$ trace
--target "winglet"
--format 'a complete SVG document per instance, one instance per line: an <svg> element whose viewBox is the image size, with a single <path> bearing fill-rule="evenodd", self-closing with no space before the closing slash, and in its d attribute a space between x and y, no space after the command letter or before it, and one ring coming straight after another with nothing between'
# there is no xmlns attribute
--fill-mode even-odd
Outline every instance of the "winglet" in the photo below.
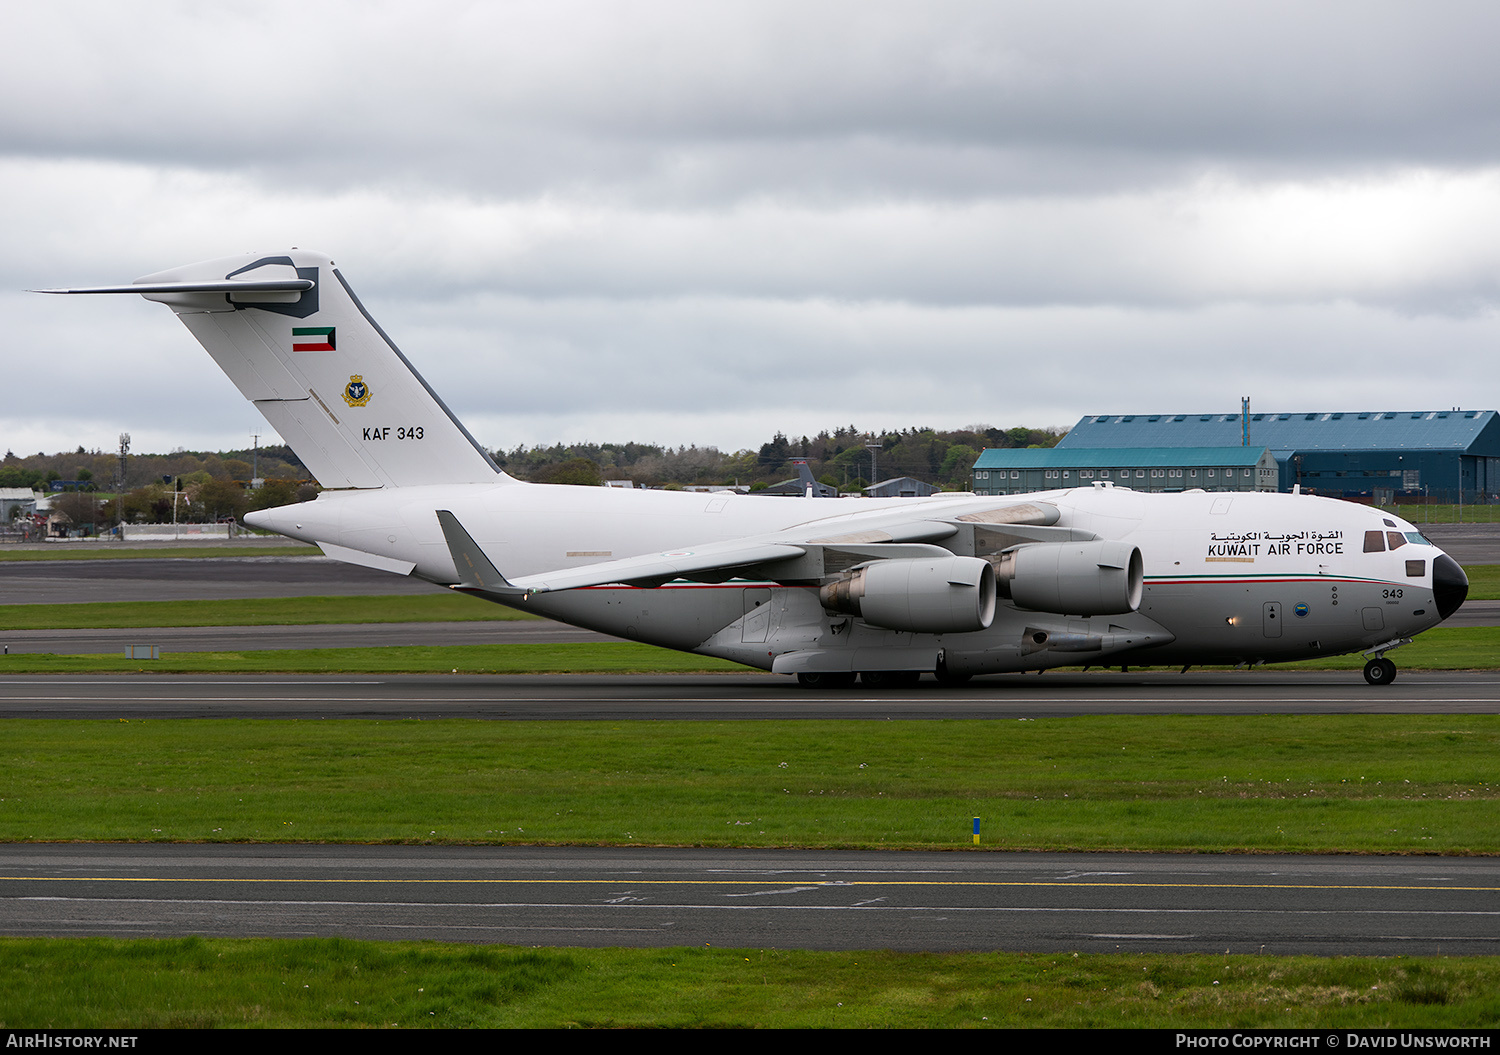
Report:
<svg viewBox="0 0 1500 1055"><path fill-rule="evenodd" d="M524 598L534 591L513 586L494 566L453 514L447 510L435 510L460 580L454 585L455 589L498 595L510 595Z"/></svg>

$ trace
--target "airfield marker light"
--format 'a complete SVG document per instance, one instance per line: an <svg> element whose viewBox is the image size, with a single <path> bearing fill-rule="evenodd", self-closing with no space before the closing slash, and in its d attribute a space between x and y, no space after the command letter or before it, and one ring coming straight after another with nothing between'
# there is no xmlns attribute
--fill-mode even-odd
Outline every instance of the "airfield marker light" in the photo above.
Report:
<svg viewBox="0 0 1500 1055"><path fill-rule="evenodd" d="M974 845L980 845L980 829L981 821L978 816L973 819L973 832L972 839Z"/></svg>

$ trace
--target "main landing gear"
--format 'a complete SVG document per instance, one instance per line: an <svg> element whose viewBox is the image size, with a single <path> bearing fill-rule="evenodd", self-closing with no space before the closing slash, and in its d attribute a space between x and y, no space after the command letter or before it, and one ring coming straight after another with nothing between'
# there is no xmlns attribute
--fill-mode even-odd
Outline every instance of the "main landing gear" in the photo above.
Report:
<svg viewBox="0 0 1500 1055"><path fill-rule="evenodd" d="M920 682L921 671L868 671L859 673L861 685L873 690L881 690L914 687Z"/></svg>
<svg viewBox="0 0 1500 1055"><path fill-rule="evenodd" d="M912 687L919 683L921 676L920 671L873 671L860 673L850 672L804 672L797 675L798 682L801 687L814 690L831 690L848 688L855 684L856 676L862 685L873 690L880 690ZM957 684L962 682L951 681L944 684Z"/></svg>
<svg viewBox="0 0 1500 1055"><path fill-rule="evenodd" d="M798 684L804 688L815 690L826 690L847 688L854 685L856 675L852 672L804 672L797 675Z"/></svg>

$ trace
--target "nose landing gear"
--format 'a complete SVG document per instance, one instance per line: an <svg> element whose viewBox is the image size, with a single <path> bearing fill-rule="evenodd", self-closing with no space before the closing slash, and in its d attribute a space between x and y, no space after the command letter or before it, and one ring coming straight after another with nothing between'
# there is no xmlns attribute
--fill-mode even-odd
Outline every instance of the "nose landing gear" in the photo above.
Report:
<svg viewBox="0 0 1500 1055"><path fill-rule="evenodd" d="M1366 682L1372 686L1387 685L1394 681L1397 671L1395 664L1384 656L1387 651L1411 643L1411 637L1398 637L1382 643L1364 651L1367 661L1363 673Z"/></svg>

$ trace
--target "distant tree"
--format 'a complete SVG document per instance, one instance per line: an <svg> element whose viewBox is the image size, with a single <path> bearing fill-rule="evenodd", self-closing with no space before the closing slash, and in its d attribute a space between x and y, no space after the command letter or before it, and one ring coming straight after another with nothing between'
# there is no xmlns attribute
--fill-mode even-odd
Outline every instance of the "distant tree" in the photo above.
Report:
<svg viewBox="0 0 1500 1055"><path fill-rule="evenodd" d="M0 487L30 487L35 489L40 481L42 474L35 470L20 466L7 465L0 469Z"/></svg>
<svg viewBox="0 0 1500 1055"><path fill-rule="evenodd" d="M941 483L957 485L961 484L967 489L972 466L978 457L978 452L966 444L958 444L949 447L939 471L939 479Z"/></svg>
<svg viewBox="0 0 1500 1055"><path fill-rule="evenodd" d="M771 442L762 445L759 452L760 464L762 471L770 473L779 472L791 455L791 448L786 436L782 432L778 431Z"/></svg>
<svg viewBox="0 0 1500 1055"><path fill-rule="evenodd" d="M55 497L51 504L52 511L67 516L74 526L97 523L99 516L99 504L92 494L84 492L65 492Z"/></svg>
<svg viewBox="0 0 1500 1055"><path fill-rule="evenodd" d="M239 517L245 510L247 502L243 489L234 481L211 479L206 482L193 485L189 492L195 511L205 519L211 521Z"/></svg>
<svg viewBox="0 0 1500 1055"><path fill-rule="evenodd" d="M289 480L267 480L260 488L252 491L245 495L246 500L245 507L246 511L264 509L293 504L298 501L294 482Z"/></svg>
<svg viewBox="0 0 1500 1055"><path fill-rule="evenodd" d="M130 491L121 498L118 503L110 502L106 510L106 519L112 521L120 519L119 509L123 507L124 519L131 523L154 522L171 522L173 514L173 495L164 484L156 483Z"/></svg>
<svg viewBox="0 0 1500 1055"><path fill-rule="evenodd" d="M598 464L587 458L577 457L552 465L544 466L532 473L531 479L535 482L587 486L601 486L603 481Z"/></svg>
<svg viewBox="0 0 1500 1055"><path fill-rule="evenodd" d="M264 446L260 448L260 457L264 475L268 477L272 475L289 478L306 479L312 475L305 465L289 447L283 444ZM283 463L288 469L271 471L267 466L268 459ZM245 452L238 452L242 461Z"/></svg>

